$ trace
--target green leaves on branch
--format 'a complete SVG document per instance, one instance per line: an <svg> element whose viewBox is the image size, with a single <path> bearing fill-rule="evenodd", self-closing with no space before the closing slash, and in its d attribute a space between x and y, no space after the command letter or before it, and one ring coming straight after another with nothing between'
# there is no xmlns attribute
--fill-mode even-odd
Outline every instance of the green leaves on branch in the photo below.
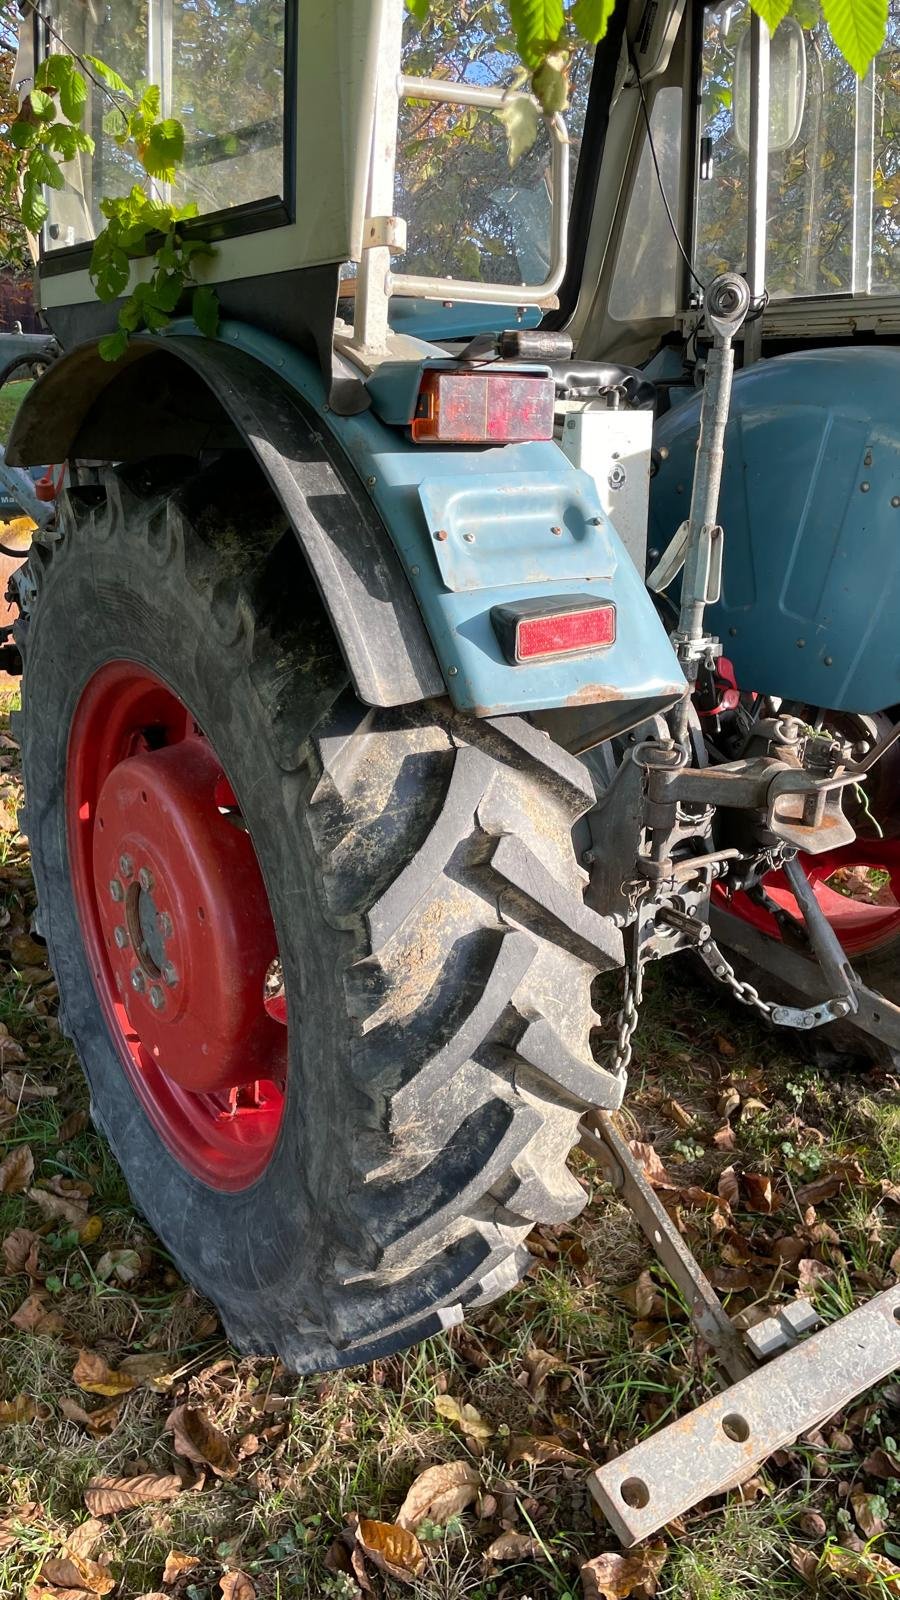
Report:
<svg viewBox="0 0 900 1600"><path fill-rule="evenodd" d="M871 61L881 48L886 35L888 19L888 0L822 0L822 11L832 36L841 53L860 78L865 76Z"/></svg>
<svg viewBox="0 0 900 1600"><path fill-rule="evenodd" d="M89 95L83 65L103 85L111 106L103 120L104 131L135 158L153 184L172 186L184 157L184 131L180 121L161 117L161 93L156 85L129 86L120 75L97 58L58 52L41 62L33 90L10 129L10 141L21 154L22 220L29 231L38 233L50 211L43 191L65 189L64 163L94 152L94 142L82 126ZM99 203L107 224L95 238L89 270L98 298L109 303L120 299L128 290L134 261L145 260L148 267L120 308L117 331L100 342L102 358L112 361L124 354L130 334L144 328L160 332L189 295L199 330L212 338L218 329L219 305L213 288L195 284L194 260L215 253L207 243L184 238L182 224L198 215L195 204L177 206L169 197L134 185L127 196Z"/></svg>

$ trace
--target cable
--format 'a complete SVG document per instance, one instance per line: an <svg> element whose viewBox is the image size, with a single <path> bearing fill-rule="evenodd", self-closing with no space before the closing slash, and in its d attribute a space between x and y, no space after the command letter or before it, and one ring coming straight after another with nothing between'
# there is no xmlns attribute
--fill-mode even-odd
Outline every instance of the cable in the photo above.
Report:
<svg viewBox="0 0 900 1600"><path fill-rule="evenodd" d="M22 561L26 560L29 554L29 548L25 548L15 549L0 542L0 554Z"/></svg>
<svg viewBox="0 0 900 1600"><path fill-rule="evenodd" d="M642 80L632 44L628 39L627 46L630 63L639 92L650 152L655 171L660 194L672 234L680 254L692 278L700 290L705 294L707 287L696 273L681 238L666 195L652 132L650 116Z"/></svg>

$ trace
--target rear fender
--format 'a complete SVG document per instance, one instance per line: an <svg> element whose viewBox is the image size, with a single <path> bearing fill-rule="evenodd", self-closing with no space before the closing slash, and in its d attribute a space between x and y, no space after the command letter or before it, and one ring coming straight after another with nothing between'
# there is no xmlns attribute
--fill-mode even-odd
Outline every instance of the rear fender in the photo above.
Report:
<svg viewBox="0 0 900 1600"><path fill-rule="evenodd" d="M853 347L799 352L759 362L735 377L719 515L725 534L722 600L708 614L743 687L835 710L873 713L900 701L900 350ZM700 404L697 396L664 416L655 432L658 468L651 487L651 545L663 550L688 511Z"/></svg>
<svg viewBox="0 0 900 1600"><path fill-rule="evenodd" d="M218 341L203 340L184 323L164 336L133 339L122 362L110 369L88 345L64 358L27 398L10 438L10 458L24 464L39 454L54 460L77 456L116 460L246 442L258 459L294 525L345 653L357 692L370 705L400 704L448 692L457 707L483 716L564 706L596 708L590 742L642 719L678 698L684 687L674 654L646 590L601 507L592 479L574 469L553 442L472 450L418 447L368 411L349 418L331 412L318 366L291 345L241 323L224 323ZM602 652L513 666L503 656L491 620L491 607L516 600L561 595L611 599L617 608L617 642ZM185 404L176 379L186 368L203 382ZM146 398L150 361L156 363L156 398ZM159 406L167 382L168 405Z"/></svg>

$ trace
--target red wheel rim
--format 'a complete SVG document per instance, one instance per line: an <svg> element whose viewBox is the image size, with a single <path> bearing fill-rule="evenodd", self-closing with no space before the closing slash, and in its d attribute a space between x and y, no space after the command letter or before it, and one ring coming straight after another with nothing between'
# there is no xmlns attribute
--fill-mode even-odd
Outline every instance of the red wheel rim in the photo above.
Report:
<svg viewBox="0 0 900 1600"><path fill-rule="evenodd" d="M857 839L845 848L814 857L799 857L818 901L848 955L872 953L900 934L900 839ZM735 894L727 903L734 913L772 937L782 937L775 916L743 893ZM782 872L772 872L763 879L763 890L776 905L802 924L802 914Z"/></svg>
<svg viewBox="0 0 900 1600"><path fill-rule="evenodd" d="M160 678L136 663L109 663L90 680L79 701L69 739L67 770L68 839L76 907L98 996L124 1069L157 1133L186 1170L213 1187L234 1192L259 1177L272 1157L283 1114L287 1048L286 1006L282 993L274 993L278 948L268 899L255 851L221 761L186 706Z"/></svg>

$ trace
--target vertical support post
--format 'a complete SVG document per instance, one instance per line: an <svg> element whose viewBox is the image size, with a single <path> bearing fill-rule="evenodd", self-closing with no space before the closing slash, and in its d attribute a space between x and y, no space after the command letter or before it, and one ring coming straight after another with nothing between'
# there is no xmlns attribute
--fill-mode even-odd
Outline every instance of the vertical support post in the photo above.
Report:
<svg viewBox="0 0 900 1600"><path fill-rule="evenodd" d="M872 61L864 79L856 79L856 129L854 157L852 240L852 274L851 289L854 294L868 294L871 290L872 262L874 144L875 114L875 62Z"/></svg>
<svg viewBox="0 0 900 1600"><path fill-rule="evenodd" d="M749 142L749 202L747 252L747 276L752 303L757 304L765 292L770 102L770 34L766 24L753 10L750 20L750 38L751 88ZM746 326L744 332L744 365L757 360L760 352L762 318L758 317Z"/></svg>
<svg viewBox="0 0 900 1600"><path fill-rule="evenodd" d="M150 0L148 7L148 81L159 86L161 93L161 111L164 118L173 116L172 92L173 70L173 0ZM156 192L166 202L172 201L173 185L153 179Z"/></svg>
<svg viewBox="0 0 900 1600"><path fill-rule="evenodd" d="M393 214L399 109L399 79L402 60L402 35L404 12L402 0L389 0L383 10L377 60L376 103L372 139L367 200L367 218L387 217ZM373 245L363 249L356 282L353 346L360 351L376 353L383 351L387 344L391 251L386 245Z"/></svg>

